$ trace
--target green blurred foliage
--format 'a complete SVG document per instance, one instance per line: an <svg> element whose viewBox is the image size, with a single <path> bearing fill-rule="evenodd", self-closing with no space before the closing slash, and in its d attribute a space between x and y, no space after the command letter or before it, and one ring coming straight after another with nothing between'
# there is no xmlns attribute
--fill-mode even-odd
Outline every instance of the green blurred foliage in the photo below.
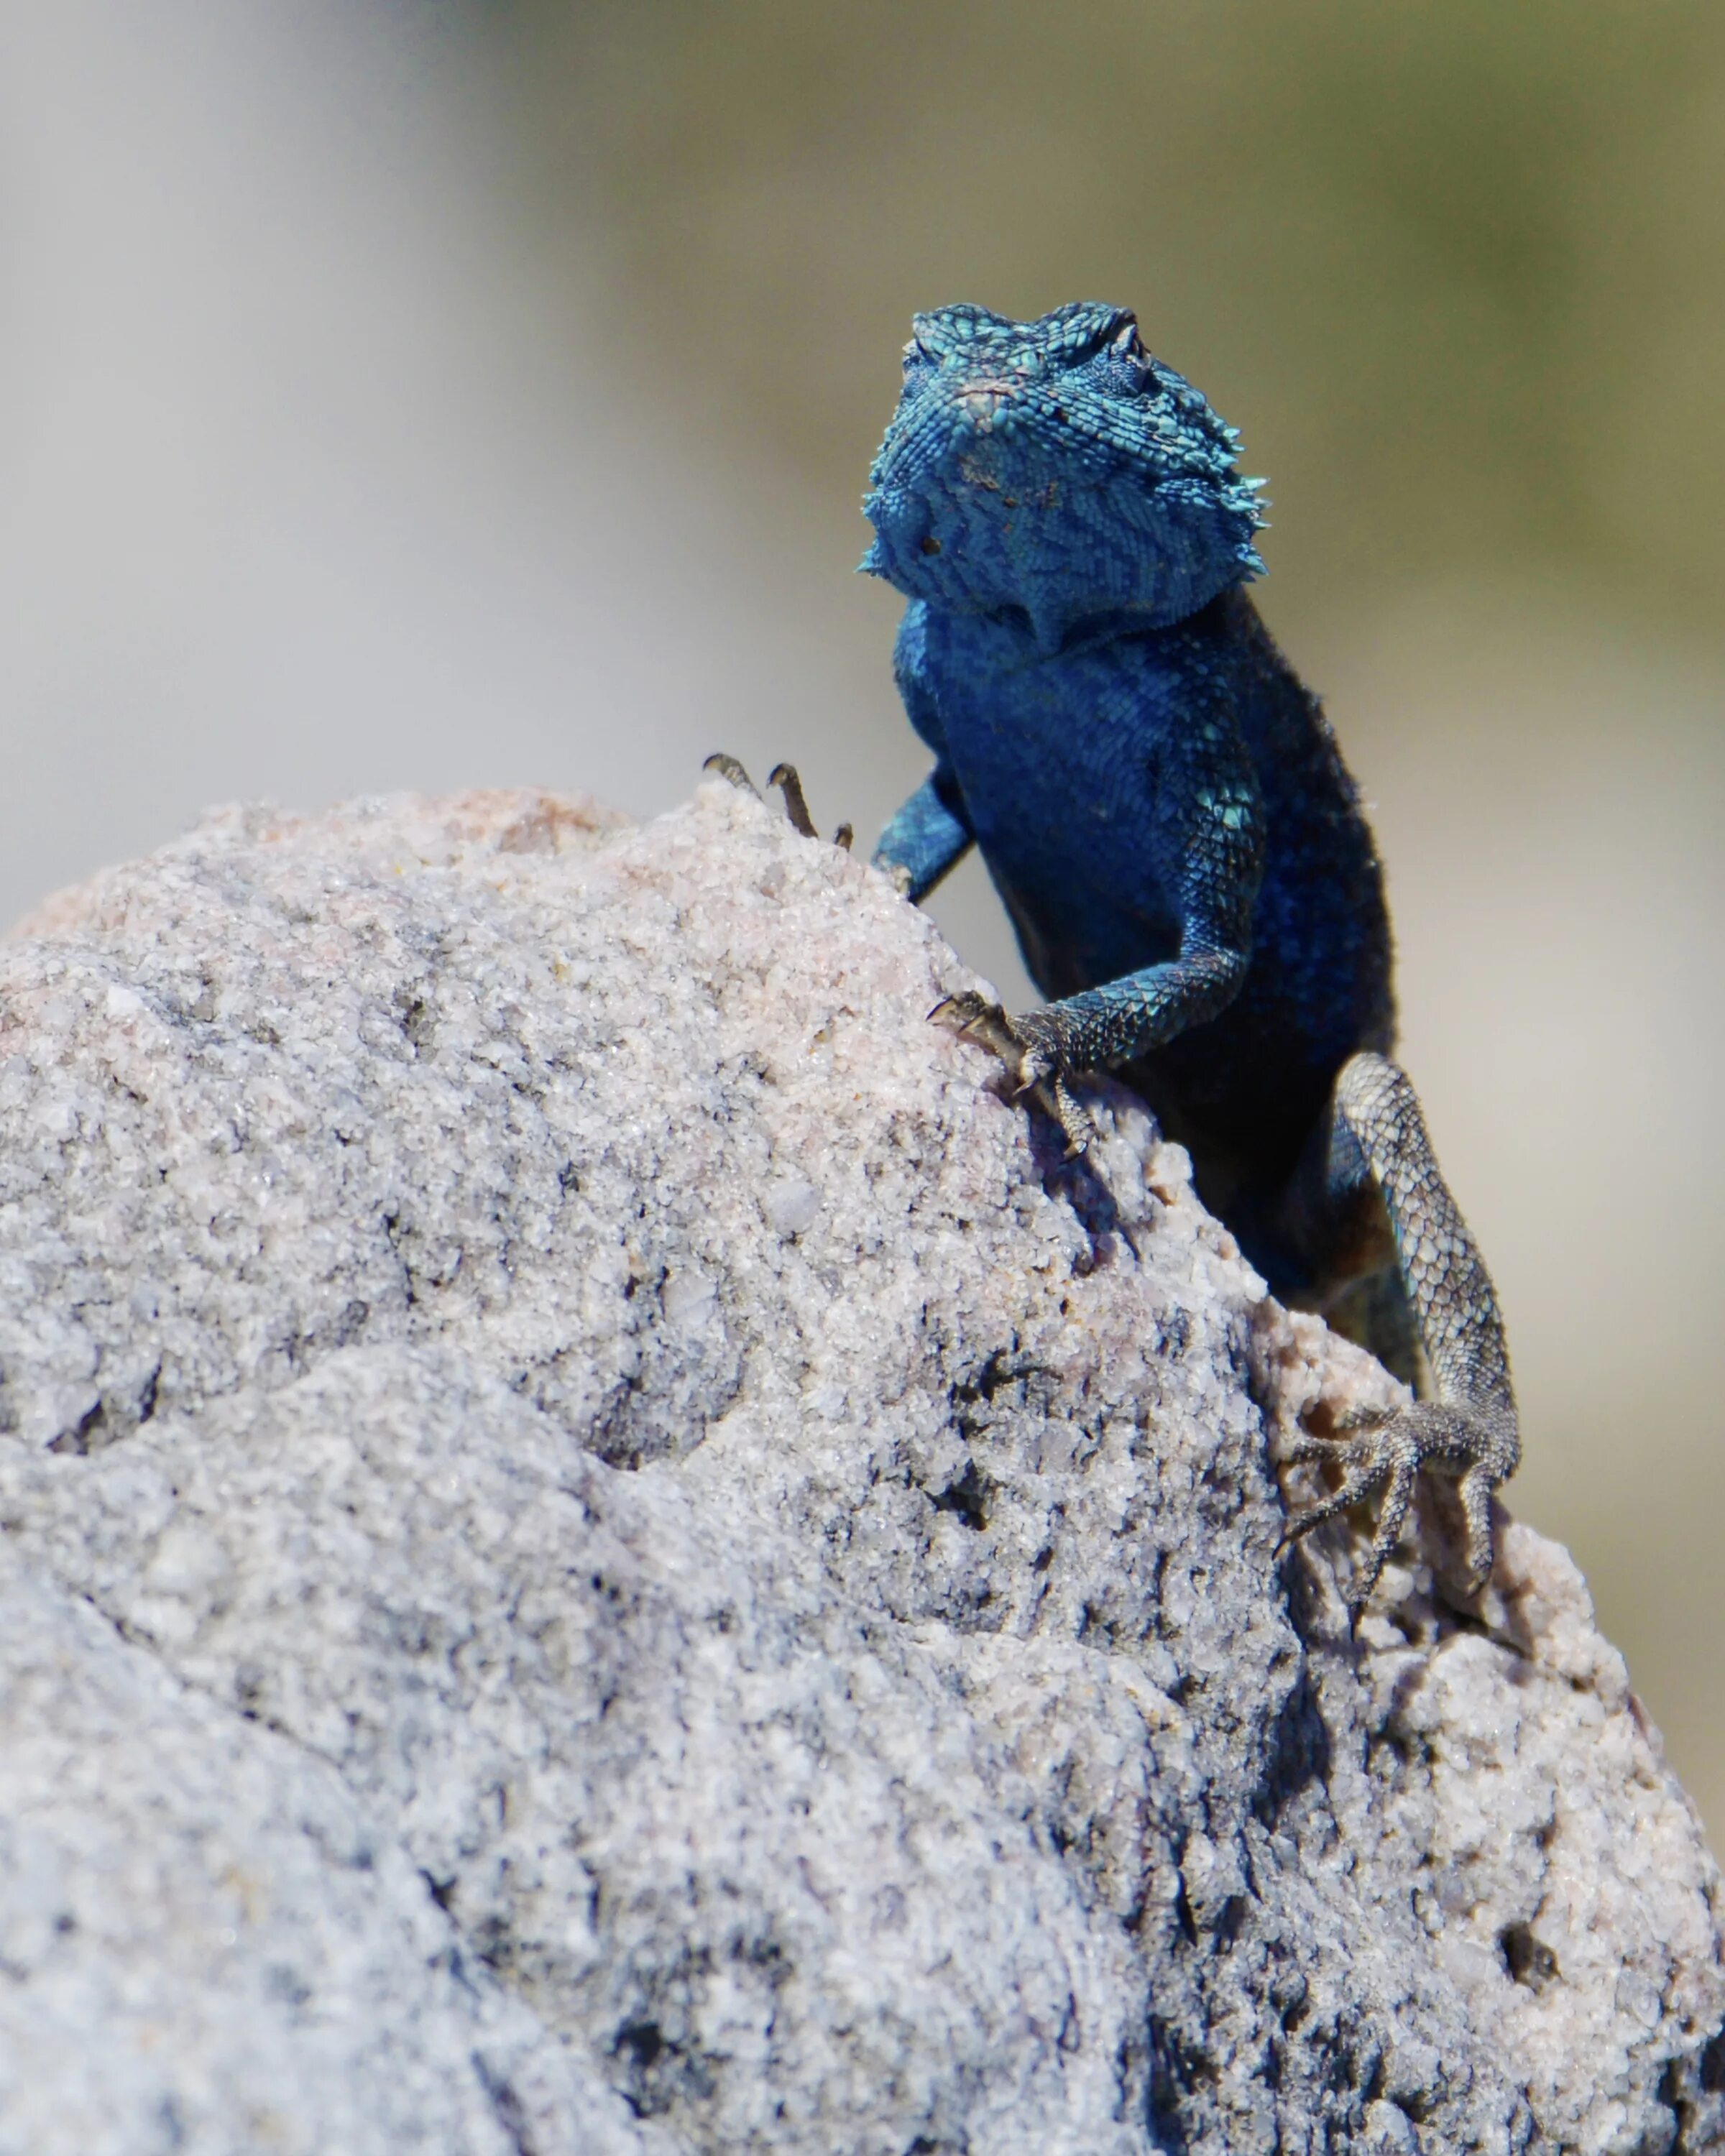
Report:
<svg viewBox="0 0 1725 2156"><path fill-rule="evenodd" d="M1473 574L1544 560L1598 582L1615 604L1717 633L1725 544L1711 509L1725 477L1725 10L1701 0L1310 0L1274 7L1226 0L1005 0L983 6L938 0L515 0L492 19L508 43L520 128L517 177L544 259L606 293L621 372L665 390L701 431L748 434L756 453L788 458L829 498L852 503L895 388L894 357L912 307L964 297L1023 313L1084 295L1135 304L1153 346L1194 377L1246 436L1248 464L1271 475L1283 540L1271 539L1279 613L1461 564Z"/></svg>

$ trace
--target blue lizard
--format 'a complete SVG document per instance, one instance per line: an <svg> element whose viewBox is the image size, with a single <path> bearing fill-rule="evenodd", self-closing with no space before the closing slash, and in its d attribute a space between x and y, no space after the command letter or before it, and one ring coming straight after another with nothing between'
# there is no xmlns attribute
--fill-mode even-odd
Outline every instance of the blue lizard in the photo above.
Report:
<svg viewBox="0 0 1725 2156"><path fill-rule="evenodd" d="M1068 1081L1086 1069L1117 1068L1192 1155L1198 1188L1281 1298L1325 1308L1351 1283L1384 1273L1423 1347L1431 1398L1287 1449L1284 1459L1331 1459L1346 1471L1340 1486L1291 1523L1291 1539L1383 1490L1374 1541L1348 1601L1356 1619L1397 1540L1422 1468L1458 1483L1472 1578L1482 1584L1492 1564L1491 1491L1518 1464L1519 1432L1502 1327L1490 1277L1434 1159L1414 1091L1394 1062L1390 932L1375 847L1327 722L1263 626L1245 586L1258 574L1256 485L1235 474L1236 436L1182 377L1143 349L1132 312L1081 302L1023 324L966 304L916 316L899 403L874 465L865 511L876 534L863 565L907 597L895 667L910 721L935 757L932 774L887 825L875 860L918 900L975 844L1009 911L1045 1008L1012 1016L975 995L951 998L938 1015L993 1049L1081 1147L1087 1122Z"/></svg>

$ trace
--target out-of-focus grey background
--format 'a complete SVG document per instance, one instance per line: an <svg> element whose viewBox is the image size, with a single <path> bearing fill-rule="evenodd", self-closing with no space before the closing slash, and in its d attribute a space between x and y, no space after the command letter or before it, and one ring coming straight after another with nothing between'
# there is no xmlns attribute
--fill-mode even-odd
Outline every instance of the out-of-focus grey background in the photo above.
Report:
<svg viewBox="0 0 1725 2156"><path fill-rule="evenodd" d="M792 0L0 0L0 668L8 711L0 904L13 915L48 888L164 839L212 800L262 793L306 808L360 789L534 782L588 788L644 813L685 796L708 749L799 762L820 818L875 827L920 772L888 678L892 595L850 573L866 536L856 506L912 307L964 297L1026 314L1078 295L1136 304L1149 341L1208 391L1272 483L1267 616L1329 707L1377 813L1399 928L1404 1053L1508 1306L1527 1440L1514 1507L1572 1545L1702 1811L1725 1826L1725 1430L1714 1367L1725 1215L1725 14L1707 0L1350 0L1241 8L1203 0L864 0L821 8ZM1024 986L985 881L972 869L937 908L961 948L1014 995Z"/></svg>

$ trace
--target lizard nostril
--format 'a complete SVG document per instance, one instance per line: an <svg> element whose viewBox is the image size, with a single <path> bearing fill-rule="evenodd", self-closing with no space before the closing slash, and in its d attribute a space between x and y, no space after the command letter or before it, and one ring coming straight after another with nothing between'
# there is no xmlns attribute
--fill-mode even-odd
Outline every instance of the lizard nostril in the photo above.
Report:
<svg viewBox="0 0 1725 2156"><path fill-rule="evenodd" d="M920 551L926 556L938 555L942 551L941 541L931 535L923 538L921 543Z"/></svg>

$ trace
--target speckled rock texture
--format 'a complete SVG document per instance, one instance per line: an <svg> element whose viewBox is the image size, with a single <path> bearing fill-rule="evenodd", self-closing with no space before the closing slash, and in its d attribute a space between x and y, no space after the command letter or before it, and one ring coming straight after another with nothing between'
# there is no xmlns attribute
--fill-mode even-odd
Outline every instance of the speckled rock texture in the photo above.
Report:
<svg viewBox="0 0 1725 2156"><path fill-rule="evenodd" d="M927 921L867 869L714 784L690 807L639 829L583 800L517 793L355 804L316 820L239 811L47 906L0 960L0 2156L392 2155L1290 2156L1292 2151L1694 2151L1721 2145L1725 2016L1715 1867L1564 1553L1506 1519L1494 1587L1466 1601L1437 1498L1351 1641L1337 1590L1354 1546L1342 1526L1281 1554L1277 1440L1394 1389L1368 1358L1271 1302L1136 1101L1103 1086L1092 1159L1068 1165L1037 1118L995 1096L988 1059L924 1019L968 976Z"/></svg>

